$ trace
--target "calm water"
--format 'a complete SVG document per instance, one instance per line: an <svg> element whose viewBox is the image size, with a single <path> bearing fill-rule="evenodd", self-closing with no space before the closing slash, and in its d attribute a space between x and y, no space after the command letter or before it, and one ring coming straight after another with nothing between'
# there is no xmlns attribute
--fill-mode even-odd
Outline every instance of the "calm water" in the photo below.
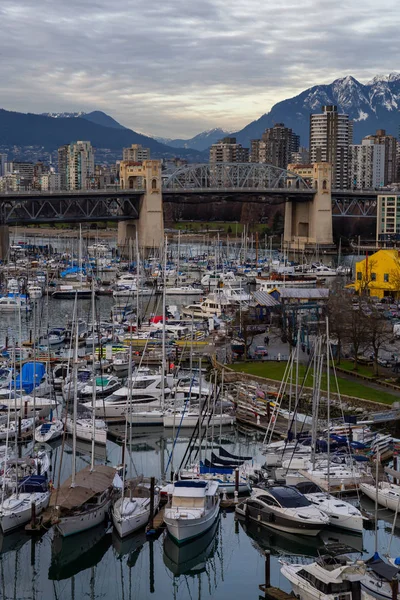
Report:
<svg viewBox="0 0 400 600"><path fill-rule="evenodd" d="M367 531L361 536L327 530L314 540L275 532L254 524L247 525L235 521L233 513L221 513L220 519L210 533L179 549L164 532L158 539L149 541L142 532L122 541L111 531L101 527L65 540L55 539L53 531L48 531L39 539L31 538L20 531L0 539L0 599L77 599L168 599L225 599L258 598L258 586L264 580L264 550L272 550L271 573L272 584L289 591L289 585L279 572L279 558L297 562L309 560L323 550L324 542L346 543L368 557L374 551L374 531ZM131 460L129 464L130 474L158 475L167 464L173 441L169 434L152 430L134 430ZM261 446L256 440L239 436L234 429L223 432L223 445L234 452L250 453L258 458ZM382 554L387 550L390 537L390 524L383 519L388 513L384 511L379 522L379 549ZM121 448L110 441L102 459L109 464L117 464L121 456ZM70 448L64 452L61 480L69 474L71 463ZM56 482L61 452L61 446L52 449L53 471ZM177 445L175 458L177 466L189 439L186 435ZM392 557L400 552L400 540L395 536L391 546ZM78 468L85 466L90 457L82 454L78 459Z"/></svg>

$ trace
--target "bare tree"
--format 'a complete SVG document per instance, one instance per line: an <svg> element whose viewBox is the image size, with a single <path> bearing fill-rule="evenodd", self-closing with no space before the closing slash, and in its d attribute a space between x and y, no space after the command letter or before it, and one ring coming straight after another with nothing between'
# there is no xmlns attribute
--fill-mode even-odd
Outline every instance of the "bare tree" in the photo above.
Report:
<svg viewBox="0 0 400 600"><path fill-rule="evenodd" d="M336 282L331 289L327 306L327 312L329 319L329 327L332 338L335 338L337 343L336 362L339 366L344 344L348 336L348 315L350 310L352 310L352 296L350 291L343 288L340 282Z"/></svg>
<svg viewBox="0 0 400 600"><path fill-rule="evenodd" d="M369 321L365 309L365 301L362 297L358 297L356 301L351 302L344 307L343 316L347 324L345 336L346 336L346 340L352 347L354 354L354 370L358 369L359 354L365 349L368 342Z"/></svg>
<svg viewBox="0 0 400 600"><path fill-rule="evenodd" d="M372 352L374 364L374 373L377 377L379 374L379 365L378 360L380 351L386 344L390 342L393 337L392 327L388 321L372 302L368 302L368 307L365 308L368 323L367 338L368 345Z"/></svg>

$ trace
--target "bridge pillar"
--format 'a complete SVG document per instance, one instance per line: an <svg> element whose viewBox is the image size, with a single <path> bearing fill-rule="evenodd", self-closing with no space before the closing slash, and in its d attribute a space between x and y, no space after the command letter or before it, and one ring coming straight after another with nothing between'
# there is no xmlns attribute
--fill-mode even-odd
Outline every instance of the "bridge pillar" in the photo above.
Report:
<svg viewBox="0 0 400 600"><path fill-rule="evenodd" d="M0 225L0 258L1 260L5 260L8 256L9 250L9 226L7 225Z"/></svg>
<svg viewBox="0 0 400 600"><path fill-rule="evenodd" d="M127 189L144 188L144 193L141 198L140 205L139 219L135 222L129 221L119 223L118 230L118 245L125 248L125 252L129 245L128 239L134 240L137 229L139 246L145 253L154 247L158 247L163 243L164 231L161 166L161 161L157 160L147 160L140 163L133 163L130 161L122 161L120 167L120 179L122 189Z"/></svg>
<svg viewBox="0 0 400 600"><path fill-rule="evenodd" d="M309 165L288 165L288 171L301 175L305 179L311 180L313 187L317 190L312 200L308 202L301 202L294 200L287 200L285 206L285 216L284 239L289 247L303 249L308 245L333 245L331 188L332 184L332 168L330 163L321 163ZM290 187L290 177L287 183Z"/></svg>

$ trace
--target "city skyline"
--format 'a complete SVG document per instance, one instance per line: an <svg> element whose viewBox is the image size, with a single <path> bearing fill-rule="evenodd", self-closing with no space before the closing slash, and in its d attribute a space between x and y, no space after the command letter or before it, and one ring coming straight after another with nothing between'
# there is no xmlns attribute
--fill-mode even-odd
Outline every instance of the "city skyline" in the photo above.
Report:
<svg viewBox="0 0 400 600"><path fill-rule="evenodd" d="M225 0L207 0L198 6L179 0L172 0L166 5L158 1L145 7L136 1L122 0L116 8L101 0L59 2L18 0L16 4L5 4L0 9L0 56L8 60L1 60L2 90L0 94L0 107L25 112L105 110L126 126L151 135L186 138L213 127L236 130L268 111L276 102L293 96L306 88L350 74L364 83L380 72L393 71L393 49L397 40L396 22L399 10L393 2L385 0L378 14L373 3L356 1L350 6L310 0L299 11L289 0L285 0L277 6L267 6L259 0L237 0L232 8Z"/></svg>

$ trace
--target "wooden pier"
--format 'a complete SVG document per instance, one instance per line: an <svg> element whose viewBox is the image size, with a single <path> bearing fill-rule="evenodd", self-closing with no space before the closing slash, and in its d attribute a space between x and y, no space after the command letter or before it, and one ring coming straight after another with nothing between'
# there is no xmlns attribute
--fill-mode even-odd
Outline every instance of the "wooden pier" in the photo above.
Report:
<svg viewBox="0 0 400 600"><path fill-rule="evenodd" d="M264 584L260 584L259 588L264 594L265 600L293 600L295 597L293 593L289 594L286 592L275 587L269 586L268 587Z"/></svg>
<svg viewBox="0 0 400 600"><path fill-rule="evenodd" d="M164 517L165 510L165 506L163 506L156 514L153 519L152 527L151 528L149 524L146 529L146 534L150 536L156 536L161 530L165 528Z"/></svg>

